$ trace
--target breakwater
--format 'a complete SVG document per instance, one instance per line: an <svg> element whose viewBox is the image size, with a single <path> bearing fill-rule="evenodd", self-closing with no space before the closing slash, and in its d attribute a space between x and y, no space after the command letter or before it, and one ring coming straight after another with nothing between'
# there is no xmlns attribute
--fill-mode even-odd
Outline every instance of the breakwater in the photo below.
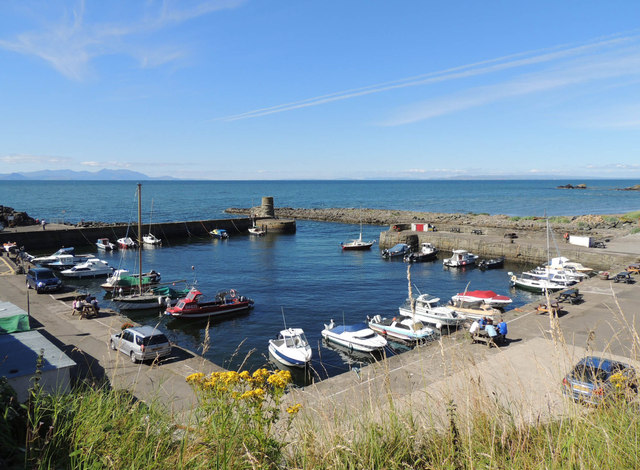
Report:
<svg viewBox="0 0 640 470"><path fill-rule="evenodd" d="M25 250L57 249L63 246L85 246L94 245L98 238L109 238L112 242L128 234L133 238L137 238L137 226L129 226L125 224L107 224L90 227L83 227L74 225L50 224L44 230L37 226L29 226L3 230L0 234L0 243L15 242L20 246L24 246ZM216 219L174 222L154 223L151 230L156 236L165 240L178 241L194 237L210 237L209 233L213 228L225 229L231 234L246 233L253 223L251 218L228 218L226 219ZM256 220L256 224L272 233L295 233L296 229L295 221L265 218ZM142 224L142 234L149 233L149 224Z"/></svg>

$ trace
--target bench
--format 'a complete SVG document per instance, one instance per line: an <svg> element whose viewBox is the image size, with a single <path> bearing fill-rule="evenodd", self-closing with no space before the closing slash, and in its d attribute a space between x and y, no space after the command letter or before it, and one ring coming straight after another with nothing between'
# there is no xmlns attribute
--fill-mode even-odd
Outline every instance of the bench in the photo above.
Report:
<svg viewBox="0 0 640 470"><path fill-rule="evenodd" d="M455 227L451 227L453 228L450 228L450 232L456 233L460 233L460 228Z"/></svg>
<svg viewBox="0 0 640 470"><path fill-rule="evenodd" d="M477 235L482 235L483 233L483 231L478 229L475 229L471 230L471 233Z"/></svg>
<svg viewBox="0 0 640 470"><path fill-rule="evenodd" d="M489 336L488 332L485 330L479 330L471 335L472 344L477 343L482 343L486 344L489 348L495 346L496 348L500 344L504 343L505 337L499 334L493 337Z"/></svg>
<svg viewBox="0 0 640 470"><path fill-rule="evenodd" d="M73 309L72 316L78 313L81 319L86 318L94 318L98 316L98 312L96 308L91 304L83 303L78 310L78 308Z"/></svg>
<svg viewBox="0 0 640 470"><path fill-rule="evenodd" d="M561 309L558 303L556 302L552 302L549 306L547 303L543 303L539 304L536 308L536 311L540 314L548 314L550 313L556 316L558 315L558 313Z"/></svg>
<svg viewBox="0 0 640 470"><path fill-rule="evenodd" d="M631 274L640 274L640 265L636 264L632 264L634 265L629 265L626 270L628 272Z"/></svg>
<svg viewBox="0 0 640 470"><path fill-rule="evenodd" d="M504 234L504 238L508 238L513 239L518 238L518 235L514 232L508 232Z"/></svg>
<svg viewBox="0 0 640 470"><path fill-rule="evenodd" d="M580 294L578 289L570 289L559 293L557 299L558 302L563 302L568 301L572 304L576 304L582 302L583 298L583 294Z"/></svg>

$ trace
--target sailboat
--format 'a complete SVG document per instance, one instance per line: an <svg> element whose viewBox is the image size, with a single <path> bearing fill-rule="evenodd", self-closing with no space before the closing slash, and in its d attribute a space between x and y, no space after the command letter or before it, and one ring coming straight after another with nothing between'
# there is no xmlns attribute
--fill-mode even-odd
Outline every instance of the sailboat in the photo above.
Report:
<svg viewBox="0 0 640 470"><path fill-rule="evenodd" d="M360 222L360 233L358 239L354 239L348 242L341 243L342 250L345 251L367 250L371 248L371 247L375 242L375 240L368 241L364 241L362 237L362 219Z"/></svg>
<svg viewBox="0 0 640 470"><path fill-rule="evenodd" d="M119 310L135 310L155 308L159 308L165 305L167 297L172 298L177 298L185 295L185 291L188 292L188 289L171 291L172 289L166 289L158 290L159 286L154 286L143 291L143 276L137 276L138 285L136 289L128 293L117 291L111 300ZM138 203L138 234L142 234L141 209L141 184L138 183L137 195ZM138 264L141 273L142 271L142 250L138 250Z"/></svg>
<svg viewBox="0 0 640 470"><path fill-rule="evenodd" d="M153 206L153 201L152 199L149 227L149 233L143 236L142 239L144 244L147 245L161 245L162 241L162 240L158 238L152 233L151 232L152 223L151 222L152 218Z"/></svg>

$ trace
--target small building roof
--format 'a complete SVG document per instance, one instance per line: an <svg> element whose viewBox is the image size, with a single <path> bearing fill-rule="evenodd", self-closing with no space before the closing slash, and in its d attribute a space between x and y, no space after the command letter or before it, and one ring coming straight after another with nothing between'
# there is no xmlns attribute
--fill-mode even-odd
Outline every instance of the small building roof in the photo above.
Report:
<svg viewBox="0 0 640 470"><path fill-rule="evenodd" d="M47 339L39 331L33 330L17 333L0 335L0 375L8 379L28 375L33 375L36 369L37 359L41 351L43 351L43 359L42 372L71 367L76 364L65 353Z"/></svg>

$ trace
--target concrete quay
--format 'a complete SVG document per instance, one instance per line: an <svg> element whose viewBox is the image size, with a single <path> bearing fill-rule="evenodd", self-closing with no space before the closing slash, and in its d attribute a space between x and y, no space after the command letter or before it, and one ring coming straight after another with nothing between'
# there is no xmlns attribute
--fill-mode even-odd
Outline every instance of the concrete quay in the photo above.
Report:
<svg viewBox="0 0 640 470"><path fill-rule="evenodd" d="M29 313L31 327L38 330L77 364L72 373L72 380L97 382L107 378L112 387L130 390L137 398L149 402L154 401L164 405L170 411L179 413L192 407L196 402L196 397L191 388L185 381L185 377L194 372L209 372L225 370L193 352L174 345L171 356L156 364L143 363L133 364L126 355L108 348L110 335L121 331L121 325L129 319L107 309L101 309L98 318L82 319L72 313L73 293L47 294L37 294L32 290L26 290L24 275L15 275L15 266L7 256L0 256L0 300L10 302Z"/></svg>

